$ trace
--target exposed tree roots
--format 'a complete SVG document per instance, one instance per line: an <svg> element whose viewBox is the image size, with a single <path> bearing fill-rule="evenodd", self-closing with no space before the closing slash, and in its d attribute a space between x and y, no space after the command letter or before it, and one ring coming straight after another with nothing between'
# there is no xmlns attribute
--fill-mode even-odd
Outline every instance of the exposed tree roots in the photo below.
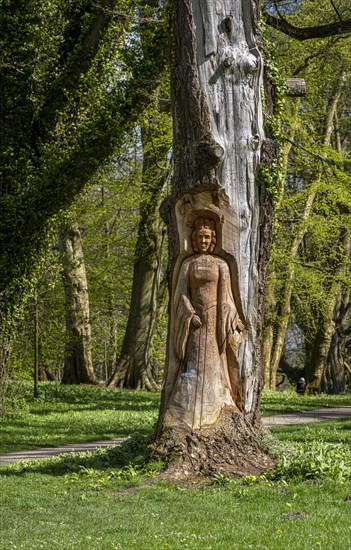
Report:
<svg viewBox="0 0 351 550"><path fill-rule="evenodd" d="M253 424L245 419L244 415L232 407L225 407L217 421L214 425L204 427L199 430L192 430L184 424L172 427L165 418L159 431L160 435L155 444L154 457L162 458L167 464L166 478L173 479L192 478L200 476L212 477L219 474L240 478L249 475L258 475L273 466L273 461L261 447L262 436L266 433L260 422Z"/></svg>

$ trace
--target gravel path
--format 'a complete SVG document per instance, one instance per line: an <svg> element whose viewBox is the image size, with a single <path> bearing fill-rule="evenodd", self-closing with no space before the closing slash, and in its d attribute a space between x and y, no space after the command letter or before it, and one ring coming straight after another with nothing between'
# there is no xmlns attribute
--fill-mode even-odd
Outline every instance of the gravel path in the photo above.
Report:
<svg viewBox="0 0 351 550"><path fill-rule="evenodd" d="M111 440L96 441L85 443L72 444L59 447L49 447L0 455L0 466L19 461L47 458L67 453L94 451L112 446L120 445L127 438L116 438ZM343 407L319 409L315 410L301 412L289 413L282 415L275 415L263 418L263 422L266 427L312 423L328 420L333 420L347 418L351 418L351 406L343 406Z"/></svg>
<svg viewBox="0 0 351 550"><path fill-rule="evenodd" d="M329 420L334 420L347 418L351 418L351 406L341 406L343 407L331 408L327 408L300 412L286 413L283 415L275 415L263 418L263 422L266 427L270 427L286 425L291 425L311 423Z"/></svg>
<svg viewBox="0 0 351 550"><path fill-rule="evenodd" d="M0 466L10 463L26 460L33 460L53 457L63 454L93 451L113 446L119 445L127 438L117 438L108 440L96 441L85 443L79 443L56 447L52 447L40 448L33 450L10 453L0 455Z"/></svg>

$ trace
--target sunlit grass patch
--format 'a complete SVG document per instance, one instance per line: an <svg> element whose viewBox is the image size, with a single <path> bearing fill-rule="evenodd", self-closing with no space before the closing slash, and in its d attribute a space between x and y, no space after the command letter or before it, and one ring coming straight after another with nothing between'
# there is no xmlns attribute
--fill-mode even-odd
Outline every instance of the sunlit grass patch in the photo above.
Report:
<svg viewBox="0 0 351 550"><path fill-rule="evenodd" d="M145 434L151 432L157 418L159 402L159 395L147 392L134 392L126 390L114 390L100 387L80 386L64 386L54 383L40 383L40 397L37 401L32 398L30 385L23 382L16 392L22 390L21 399L25 398L28 405L28 410L14 410L11 414L0 416L0 427L1 431L0 452L10 452L47 446L57 446L70 443L75 443L129 436L134 433Z"/></svg>

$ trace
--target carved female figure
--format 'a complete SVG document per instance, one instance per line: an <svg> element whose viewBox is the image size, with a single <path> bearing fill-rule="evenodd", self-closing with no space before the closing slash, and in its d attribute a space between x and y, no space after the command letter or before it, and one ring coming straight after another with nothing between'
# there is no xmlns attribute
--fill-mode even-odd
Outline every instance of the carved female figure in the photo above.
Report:
<svg viewBox="0 0 351 550"><path fill-rule="evenodd" d="M212 424L217 420L224 405L236 405L235 371L236 347L244 324L239 319L232 292L230 271L226 261L213 253L216 242L216 234L214 220L206 218L197 218L192 236L193 246L195 254L185 259L181 266L175 292L175 298L173 342L175 353L179 361L179 374L175 381L167 409L176 418L180 418L191 428L200 428L204 425Z"/></svg>

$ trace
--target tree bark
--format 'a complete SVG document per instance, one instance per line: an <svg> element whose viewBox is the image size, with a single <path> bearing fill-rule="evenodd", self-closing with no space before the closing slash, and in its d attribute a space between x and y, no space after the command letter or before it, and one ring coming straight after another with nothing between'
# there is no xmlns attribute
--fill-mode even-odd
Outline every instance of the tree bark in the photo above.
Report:
<svg viewBox="0 0 351 550"><path fill-rule="evenodd" d="M3 328L0 332L0 413L6 412L5 409L4 399L7 375L7 367L12 346L12 336L10 331L6 329L6 321ZM10 322L8 326L11 326ZM4 321L3 317L1 320Z"/></svg>
<svg viewBox="0 0 351 550"><path fill-rule="evenodd" d="M33 375L34 381L34 398L38 398L39 394L38 388L39 374L39 315L38 292L37 287L34 292L33 303L34 340L34 371Z"/></svg>
<svg viewBox="0 0 351 550"><path fill-rule="evenodd" d="M260 151L263 140L261 95L262 75L262 61L256 42L256 3L225 1L216 4L210 1L180 0L174 4L173 16L172 89L175 163L172 195L164 207L168 214L170 251L170 314L165 375L155 451L167 461L169 476L190 476L200 472L209 475L219 472L240 475L262 471L272 463L259 446L262 428L259 416L262 328L262 300L264 289L264 273L267 257L267 221L271 215L270 203L262 193L261 200L255 179L260 161ZM275 145L266 140L264 155L272 160L276 150ZM220 332L225 331L227 344L220 344ZM222 372L229 372L227 381L218 382ZM226 318L232 324L227 333L224 325ZM233 344L238 330L242 343ZM260 222L264 237L259 245ZM213 296L213 302L208 303L208 296ZM196 249L206 251L197 255ZM200 240L211 239L211 243Z"/></svg>
<svg viewBox="0 0 351 550"><path fill-rule="evenodd" d="M66 305L66 328L68 339L65 347L64 370L62 380L62 384L78 384L82 383L91 384L98 383L93 370L92 355L92 348L90 318L88 289L83 250L79 228L75 222L61 227L59 234L59 247L61 254L63 280Z"/></svg>
<svg viewBox="0 0 351 550"><path fill-rule="evenodd" d="M350 369L348 365L350 350L350 311L351 306L350 301L350 292L347 292L337 297L333 317L335 324L335 330L332 339L328 355L327 364L329 368L331 379L331 393L340 393L346 391L348 385L351 392L351 386L349 382L350 378Z"/></svg>

